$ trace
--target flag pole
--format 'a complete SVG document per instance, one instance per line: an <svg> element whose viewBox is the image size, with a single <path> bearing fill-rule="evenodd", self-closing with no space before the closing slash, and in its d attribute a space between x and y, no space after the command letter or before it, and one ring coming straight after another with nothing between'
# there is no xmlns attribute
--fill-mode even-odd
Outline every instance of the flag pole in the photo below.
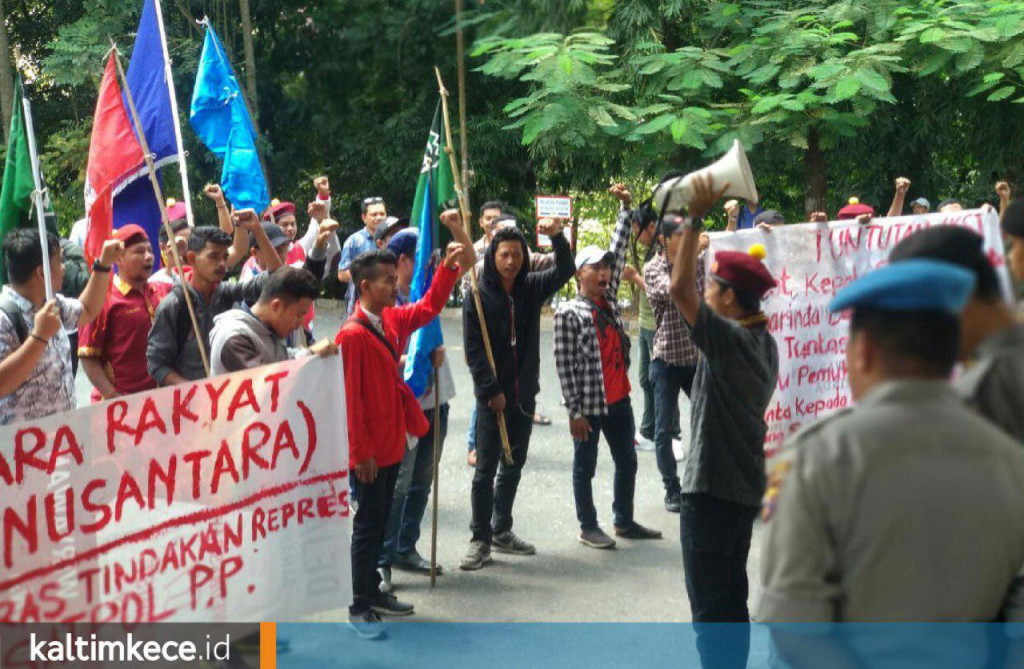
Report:
<svg viewBox="0 0 1024 669"><path fill-rule="evenodd" d="M189 226L194 226L194 218L187 172L186 155L183 144L175 87L173 80L171 64L162 14L161 0L154 0L156 16L160 40L164 58L164 72L170 103L173 121L173 127L178 155L178 165L186 211L186 216Z"/></svg>
<svg viewBox="0 0 1024 669"><path fill-rule="evenodd" d="M442 109L446 135L446 142L445 151L448 155L451 165L455 190L458 196L464 229L469 236L471 228L469 204L460 182L456 161L452 147L452 138L447 98L448 93L443 83L439 69L435 65L435 72L438 82L442 105ZM497 376L497 371L478 287L478 279L475 266L469 270L471 280L472 292L480 326L486 356L493 373ZM506 464L513 464L507 427L504 412L495 412L502 442L503 451Z"/></svg>
<svg viewBox="0 0 1024 669"><path fill-rule="evenodd" d="M118 51L112 42L112 47L119 77L145 159L148 173L161 214L162 224L166 231L170 242L169 247L176 268L180 276L187 309L195 332L196 340L206 375L210 376L210 365L207 355L205 342L202 336L189 290L187 286L182 264L174 241L175 237L168 218L166 207L166 202L163 197L152 156L145 136L123 68Z"/></svg>
<svg viewBox="0 0 1024 669"><path fill-rule="evenodd" d="M455 0L456 38L457 64L457 74L459 109L460 137L460 146L462 170L462 185L465 190L467 202L469 201L470 189L470 176L468 150L466 111L466 75L464 49L464 33L461 25L463 6L463 0Z"/></svg>
<svg viewBox="0 0 1024 669"><path fill-rule="evenodd" d="M25 117L24 122L26 127L27 141L34 184L33 196L37 217L37 223L42 251L42 260L47 301L52 300L54 296L54 288L52 284L50 261L48 250L48 235L45 224L45 213L43 209L43 195L39 161L36 148L30 102L25 95L22 86L22 105Z"/></svg>

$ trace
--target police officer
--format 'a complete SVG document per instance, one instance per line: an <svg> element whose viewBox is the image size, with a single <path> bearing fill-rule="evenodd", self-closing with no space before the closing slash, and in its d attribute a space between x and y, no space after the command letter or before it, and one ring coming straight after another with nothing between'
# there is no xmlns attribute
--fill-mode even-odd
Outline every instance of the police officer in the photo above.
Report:
<svg viewBox="0 0 1024 669"><path fill-rule="evenodd" d="M1002 295L998 278L983 249L983 238L970 229L954 226L939 226L920 231L904 239L891 252L890 261L896 262L910 258L929 258L955 264L973 273L976 280L975 288L964 309L961 319L960 359L968 365L967 370L953 385L970 406L1024 444L1024 324L1017 323L1013 311Z"/></svg>
<svg viewBox="0 0 1024 669"><path fill-rule="evenodd" d="M926 259L907 259L869 273L840 291L830 306L833 313L853 309L847 353L849 381L856 406L809 425L791 440L771 474L762 515L767 524L762 560L763 593L755 619L766 622L909 621L991 621L1002 615L1012 621L1024 619L1024 587L1020 578L1024 557L1024 452L1014 440L964 406L947 382L957 356L959 335L958 317L975 286L974 274L957 266Z"/></svg>

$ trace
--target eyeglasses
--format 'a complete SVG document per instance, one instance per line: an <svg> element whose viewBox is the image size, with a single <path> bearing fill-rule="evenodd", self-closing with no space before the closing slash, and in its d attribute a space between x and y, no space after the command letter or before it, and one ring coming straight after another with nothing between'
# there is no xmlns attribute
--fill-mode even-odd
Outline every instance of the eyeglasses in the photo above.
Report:
<svg viewBox="0 0 1024 669"><path fill-rule="evenodd" d="M384 202L383 198L379 196L370 197L364 198L363 203L365 205L379 204Z"/></svg>

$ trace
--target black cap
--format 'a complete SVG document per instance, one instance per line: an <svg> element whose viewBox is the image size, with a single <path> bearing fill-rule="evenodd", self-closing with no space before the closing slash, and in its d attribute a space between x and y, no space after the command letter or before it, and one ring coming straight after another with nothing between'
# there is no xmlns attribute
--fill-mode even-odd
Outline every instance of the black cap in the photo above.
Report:
<svg viewBox="0 0 1024 669"><path fill-rule="evenodd" d="M378 242L383 241L388 234L396 232L400 229L408 227L410 218L406 217L401 218L390 216L378 225L374 233L374 240Z"/></svg>
<svg viewBox="0 0 1024 669"><path fill-rule="evenodd" d="M905 238L894 247L889 256L890 263L915 258L922 258L942 261L959 266L972 272L976 276L975 292L982 296L997 297L1000 293L998 278L984 250L984 239L975 232L967 228L953 225L940 225L921 230Z"/></svg>
<svg viewBox="0 0 1024 669"><path fill-rule="evenodd" d="M272 246L276 248L290 242L291 241L279 225L273 223L265 222L260 224L269 239ZM249 238L250 248L257 248L258 244L255 235L250 233Z"/></svg>
<svg viewBox="0 0 1024 669"><path fill-rule="evenodd" d="M753 221L755 227L761 223L765 223L769 225L780 225L786 223L784 216L776 210L766 210L757 215Z"/></svg>

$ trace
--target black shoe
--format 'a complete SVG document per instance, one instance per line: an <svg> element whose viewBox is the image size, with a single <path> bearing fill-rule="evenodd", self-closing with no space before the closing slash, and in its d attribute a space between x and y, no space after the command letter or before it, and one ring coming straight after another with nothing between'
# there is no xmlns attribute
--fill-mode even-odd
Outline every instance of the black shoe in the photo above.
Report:
<svg viewBox="0 0 1024 669"><path fill-rule="evenodd" d="M414 613L414 605L401 602L392 594L386 594L382 593L380 597L374 601L371 606L372 610L381 615L402 616L410 615Z"/></svg>
<svg viewBox="0 0 1024 669"><path fill-rule="evenodd" d="M614 531L616 536L628 539L661 539L662 535L661 531L647 528L634 521L628 525L623 527L615 526Z"/></svg>
<svg viewBox="0 0 1024 669"><path fill-rule="evenodd" d="M492 538L492 544L495 550L499 552L520 555L534 555L536 552L534 545L520 539L510 530L501 534L495 534Z"/></svg>
<svg viewBox="0 0 1024 669"><path fill-rule="evenodd" d="M664 502L666 510L673 513L680 513L681 509L681 503L680 492L676 491L677 492L670 492L666 494Z"/></svg>
<svg viewBox="0 0 1024 669"><path fill-rule="evenodd" d="M358 637L365 640L382 640L387 638L387 633L380 616L374 610L370 609L360 614L354 614L350 613L347 627Z"/></svg>
<svg viewBox="0 0 1024 669"><path fill-rule="evenodd" d="M396 556L393 568L403 571L424 574L430 574L430 562L423 557L415 549L406 554ZM436 565L436 575L442 575L443 571L441 565Z"/></svg>
<svg viewBox="0 0 1024 669"><path fill-rule="evenodd" d="M579 542L592 548L601 549L615 548L616 542L603 531L599 527L591 530L581 530L579 537Z"/></svg>

